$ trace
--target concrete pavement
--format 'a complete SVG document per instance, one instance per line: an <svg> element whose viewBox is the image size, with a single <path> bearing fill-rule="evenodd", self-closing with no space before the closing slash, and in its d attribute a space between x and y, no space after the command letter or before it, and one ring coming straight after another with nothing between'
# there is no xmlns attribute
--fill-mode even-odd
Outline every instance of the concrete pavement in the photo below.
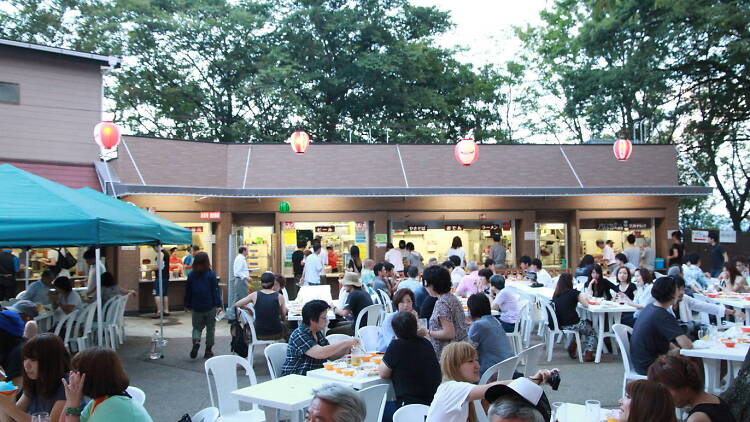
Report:
<svg viewBox="0 0 750 422"><path fill-rule="evenodd" d="M150 337L158 327L158 321L145 317L126 317L126 328L128 336L125 345L118 349L132 384L144 390L146 397L145 406L155 422L177 422L185 412L191 415L211 405L204 368L203 343L197 359L190 359L188 355L191 345L191 328L190 315L183 312L175 312L166 321L165 333L168 339L164 359L148 360ZM548 363L545 355L540 363L541 368L560 368L562 381L558 391L552 391L549 387L545 388L550 402L563 401L583 404L586 399L595 399L601 401L603 407L616 407L621 394L623 369L621 357L604 354L600 364L587 363L581 364L569 358L562 345L556 345L552 361ZM215 354L230 354L229 328L226 320L217 323ZM270 379L262 348L258 347L255 352L254 367L258 381L263 382ZM238 372L239 388L250 384L243 372ZM537 344L542 339L534 337L531 342Z"/></svg>

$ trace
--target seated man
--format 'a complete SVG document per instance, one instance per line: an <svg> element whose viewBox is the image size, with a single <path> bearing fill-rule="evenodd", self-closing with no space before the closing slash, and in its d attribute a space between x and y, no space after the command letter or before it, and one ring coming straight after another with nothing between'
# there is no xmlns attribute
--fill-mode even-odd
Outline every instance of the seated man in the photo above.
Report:
<svg viewBox="0 0 750 422"><path fill-rule="evenodd" d="M36 321L34 320L39 314L37 305L31 301L25 300L20 300L7 307L8 310L16 312L21 318L25 325L23 336L26 339L30 339L38 334L38 327Z"/></svg>
<svg viewBox="0 0 750 422"><path fill-rule="evenodd" d="M485 394L485 398L491 405L488 412L489 422L542 422L551 420L551 407L542 387L528 378L522 377L505 384L497 384L489 388Z"/></svg>
<svg viewBox="0 0 750 422"><path fill-rule="evenodd" d="M714 315L718 318L727 317L733 315L736 321L744 321L744 315L741 311L732 309L721 304L705 302L694 298L686 294L686 282L679 274L674 276L677 287L677 300L675 306L669 311L676 317L688 336L692 340L697 340L699 330L704 325L693 320L693 312L704 312L710 315Z"/></svg>
<svg viewBox="0 0 750 422"><path fill-rule="evenodd" d="M478 291L476 287L479 281L480 281L478 265L476 261L469 261L467 267L469 274L462 277L460 282L456 290L455 295L461 297L468 297Z"/></svg>
<svg viewBox="0 0 750 422"><path fill-rule="evenodd" d="M21 299L27 300L35 303L39 303L45 305L50 305L50 288L55 278L54 273L48 269L43 272L40 280L31 283L21 297Z"/></svg>
<svg viewBox="0 0 750 422"><path fill-rule="evenodd" d="M531 262L529 269L529 273L536 273L536 282L542 284L546 287L553 287L553 280L550 274L544 269L543 269L541 260L535 257Z"/></svg>
<svg viewBox="0 0 750 422"><path fill-rule="evenodd" d="M343 317L343 320L337 322L335 326L331 327L331 334L340 333L350 335L354 335L354 324L361 311L368 306L373 304L371 296L363 290L358 274L353 272L347 272L341 282L347 293L345 305L341 308L334 306L333 311L339 317Z"/></svg>
<svg viewBox="0 0 750 422"><path fill-rule="evenodd" d="M697 292L701 292L709 287L711 282L710 278L710 274L703 272L700 267L701 264L700 255L696 253L687 254L683 275L686 286Z"/></svg>
<svg viewBox="0 0 750 422"><path fill-rule="evenodd" d="M307 411L307 421L314 422L337 422L341 421L354 422L364 422L366 414L366 408L364 403L351 388L340 384L330 383L312 391L314 396Z"/></svg>
<svg viewBox="0 0 750 422"><path fill-rule="evenodd" d="M298 326L292 333L289 339L286 359L282 367L282 376L292 374L306 375L307 371L322 368L325 360L329 359L334 360L348 353L354 345L358 344L358 339L350 339L330 346L328 341L323 335L322 331L327 324L327 312L330 306L323 300L312 300L304 305L301 314L303 323Z"/></svg>
<svg viewBox="0 0 750 422"><path fill-rule="evenodd" d="M406 268L406 272L407 278L401 281L398 285L396 290L404 288L409 288L412 292L416 293L419 288L421 287L421 283L417 279L419 272L418 267L410 265Z"/></svg>
<svg viewBox="0 0 750 422"><path fill-rule="evenodd" d="M656 299L654 303L647 306L641 311L635 323L630 343L631 356L633 368L637 373L645 375L650 365L660 356L673 350L679 354L679 348L692 349L692 343L674 315L670 312L672 307L676 304L678 299L677 282L674 277L667 276L658 278L652 287L651 294ZM677 342L679 347L672 343Z"/></svg>
<svg viewBox="0 0 750 422"><path fill-rule="evenodd" d="M285 322L286 320L287 310L284 297L279 291L274 289L276 285L276 278L274 274L270 272L265 272L260 276L261 290L253 292L233 305L236 308L243 308L249 311L253 314L256 333L259 340L272 340L284 338L287 331ZM246 306L252 303L255 306L252 310Z"/></svg>
<svg viewBox="0 0 750 422"><path fill-rule="evenodd" d="M469 340L475 347L479 356L480 370L480 374L484 374L484 372L492 366L514 355L514 351L503 327L497 319L491 315L490 301L484 293L476 293L469 297L467 303L472 323L469 327L468 334Z"/></svg>
<svg viewBox="0 0 750 422"><path fill-rule="evenodd" d="M387 275L387 271L385 263L379 263L373 266L373 271L375 276L372 281L371 285L374 290L382 290L387 293L389 293L388 285L386 281Z"/></svg>

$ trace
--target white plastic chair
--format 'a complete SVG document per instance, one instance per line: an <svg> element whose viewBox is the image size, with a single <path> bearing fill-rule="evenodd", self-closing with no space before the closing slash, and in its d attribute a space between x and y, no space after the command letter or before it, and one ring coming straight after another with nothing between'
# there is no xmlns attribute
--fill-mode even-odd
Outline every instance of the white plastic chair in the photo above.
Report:
<svg viewBox="0 0 750 422"><path fill-rule="evenodd" d="M380 422L382 419L384 408L389 387L389 384L381 384L366 388L357 392L358 395L366 405L366 417L364 422Z"/></svg>
<svg viewBox="0 0 750 422"><path fill-rule="evenodd" d="M233 397L231 392L238 389L237 366L244 368L252 386L257 384L257 378L248 360L236 355L222 355L210 358L204 364L207 379L211 405L219 409L220 416L219 420L223 422L235 421L240 422L261 422L265 420L265 414L256 404L252 404L252 410L242 412L239 407L239 400ZM211 374L213 374L214 384L216 388L216 400L211 384Z"/></svg>
<svg viewBox="0 0 750 422"><path fill-rule="evenodd" d="M23 296L26 292L26 290L24 290L20 292L16 295L15 299L19 300L22 299Z"/></svg>
<svg viewBox="0 0 750 422"><path fill-rule="evenodd" d="M254 326L254 318L250 314L250 313L243 309L240 309L241 321L249 328L251 335L251 342L248 346L248 356L247 358L252 368L254 357L254 352L255 346L266 345L283 342L283 339L271 340L258 340L256 332Z"/></svg>
<svg viewBox="0 0 750 422"><path fill-rule="evenodd" d="M429 406L421 404L411 404L402 407L396 410L393 416L393 422L425 422L427 414L429 410Z"/></svg>
<svg viewBox="0 0 750 422"><path fill-rule="evenodd" d="M376 289L376 294L377 294L384 309L386 313L390 313L393 312L393 308L391 300L386 292L380 289Z"/></svg>
<svg viewBox="0 0 750 422"><path fill-rule="evenodd" d="M514 353L519 354L523 349L523 331L521 328L526 317L528 311L529 301L524 299L520 301L519 308L519 318L514 327L514 331L510 333L506 333L506 335L510 340L514 350Z"/></svg>
<svg viewBox="0 0 750 422"><path fill-rule="evenodd" d="M477 422L489 422L489 419L482 405L482 400L474 400L471 404L474 408Z"/></svg>
<svg viewBox="0 0 750 422"><path fill-rule="evenodd" d="M519 354L519 362L525 362L524 371L525 376L532 376L536 373L539 366L539 362L544 352L545 343L541 343L526 349Z"/></svg>
<svg viewBox="0 0 750 422"><path fill-rule="evenodd" d="M116 311L114 316L115 320L114 330L120 344L124 344L126 336L125 325L125 321L124 315L127 302L131 296L129 293L128 295L120 296L117 305Z"/></svg>
<svg viewBox="0 0 750 422"><path fill-rule="evenodd" d="M103 324L104 324L103 331L105 339L105 344L108 344L110 348L114 349L123 342L118 342L118 318L121 307L124 310L124 304L127 299L127 296L118 296L110 299L103 308L104 317ZM96 323L94 325L96 328Z"/></svg>
<svg viewBox="0 0 750 422"><path fill-rule="evenodd" d="M77 320L78 325L74 331L74 337L70 340L75 342L78 351L84 350L91 341L94 316L96 315L97 306L96 302L93 302L84 309Z"/></svg>
<svg viewBox="0 0 750 422"><path fill-rule="evenodd" d="M141 389L137 387L131 386L126 387L126 391L131 397L134 401L142 405L144 404L146 399L146 395L145 392Z"/></svg>
<svg viewBox="0 0 750 422"><path fill-rule="evenodd" d="M61 318L58 322L55 329L54 334L62 338L66 348L71 352L71 335L72 335L76 320L81 310L75 309L70 313ZM66 332L61 336L60 334L64 326Z"/></svg>
<svg viewBox="0 0 750 422"><path fill-rule="evenodd" d="M277 343L269 345L264 349L264 353L271 378L271 379L275 379L281 375L283 365L286 358L288 347L288 343Z"/></svg>
<svg viewBox="0 0 750 422"><path fill-rule="evenodd" d="M497 375L495 380L499 381L512 379L515 370L519 360L519 356L512 356L488 368L482 375L479 381L479 385L488 383L489 380L495 375Z"/></svg>
<svg viewBox="0 0 750 422"><path fill-rule="evenodd" d="M215 407L209 407L200 411L190 418L192 422L216 422L219 417L219 410Z"/></svg>
<svg viewBox="0 0 750 422"><path fill-rule="evenodd" d="M326 338L331 345L340 343L341 342L354 338L345 334L331 334L326 336Z"/></svg>
<svg viewBox="0 0 750 422"><path fill-rule="evenodd" d="M553 328L550 328L548 324L546 332L545 332L547 344L547 360L551 362L552 356L552 352L556 337L568 334L572 334L573 335L577 345L577 351L580 363L583 363L582 350L582 346L579 333L575 330L560 330L555 311L550 302L544 303L543 309L547 315L547 317L552 319Z"/></svg>
<svg viewBox="0 0 750 422"><path fill-rule="evenodd" d="M285 287L281 289L281 292L285 300L285 303L289 303L290 302L288 292L286 288Z"/></svg>
<svg viewBox="0 0 750 422"><path fill-rule="evenodd" d="M379 326L382 321L384 314L382 306L377 304L372 305L368 306L361 310L355 322L354 328L354 332L355 336L360 328L362 320L366 317L364 326Z"/></svg>
<svg viewBox="0 0 750 422"><path fill-rule="evenodd" d="M380 327L376 326L366 326L359 329L356 335L360 340L363 347L365 351L376 351L378 346Z"/></svg>
<svg viewBox="0 0 750 422"><path fill-rule="evenodd" d="M629 337L633 330L629 327L623 324L615 324L612 328L615 334L616 340L621 352L624 366L623 387L623 396L624 398L626 385L629 380L636 380L647 379L646 376L638 374L632 367L630 361L631 361Z"/></svg>

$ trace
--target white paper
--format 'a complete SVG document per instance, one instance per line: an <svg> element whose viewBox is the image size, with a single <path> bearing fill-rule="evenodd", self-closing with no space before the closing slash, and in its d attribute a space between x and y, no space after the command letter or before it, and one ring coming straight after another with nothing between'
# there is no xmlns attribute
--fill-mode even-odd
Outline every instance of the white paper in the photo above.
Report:
<svg viewBox="0 0 750 422"><path fill-rule="evenodd" d="M532 231L533 232L524 232L524 240L532 240L530 241L536 240L536 232Z"/></svg>
<svg viewBox="0 0 750 422"><path fill-rule="evenodd" d="M709 243L708 236L709 232L706 230L692 230L691 233L691 239L692 243Z"/></svg>
<svg viewBox="0 0 750 422"><path fill-rule="evenodd" d="M136 246L132 246L133 245L129 246L121 246L121 250L124 251L134 251L136 250Z"/></svg>
<svg viewBox="0 0 750 422"><path fill-rule="evenodd" d="M719 242L724 243L736 243L736 232L733 230L721 230L719 233Z"/></svg>

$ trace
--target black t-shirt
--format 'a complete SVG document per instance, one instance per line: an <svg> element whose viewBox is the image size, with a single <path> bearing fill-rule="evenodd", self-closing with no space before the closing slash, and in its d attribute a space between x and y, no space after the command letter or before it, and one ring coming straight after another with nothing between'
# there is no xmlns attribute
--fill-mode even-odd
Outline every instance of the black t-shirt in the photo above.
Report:
<svg viewBox="0 0 750 422"><path fill-rule="evenodd" d="M665 309L654 304L650 304L643 309L636 320L630 342L631 357L634 369L637 373L645 375L650 365L655 361L657 357L668 352L670 343L685 333L674 316Z"/></svg>
<svg viewBox="0 0 750 422"><path fill-rule="evenodd" d="M621 291L619 283L615 285L616 289L616 291L624 293L630 300L634 300L634 296L637 289L635 283L630 282L632 283L629 283L627 288L625 291Z"/></svg>
<svg viewBox="0 0 750 422"><path fill-rule="evenodd" d="M435 304L437 301L437 297L435 297L428 295L424 300L419 308L419 318L425 319L425 318L429 320L431 318L434 308Z"/></svg>
<svg viewBox="0 0 750 422"><path fill-rule="evenodd" d="M593 290L593 297L605 298L607 300L612 300L611 290L619 291L616 285L605 278L602 278L597 281L595 288ZM590 280L585 283L585 288L588 288L591 281Z"/></svg>
<svg viewBox="0 0 750 422"><path fill-rule="evenodd" d="M8 381L23 375L23 368L22 349L25 343L25 340L21 340L16 346L11 349L8 354L4 356L0 356L0 365L5 372Z"/></svg>
<svg viewBox="0 0 750 422"><path fill-rule="evenodd" d="M683 261L684 249L684 244L679 243L675 243L671 246L670 251L670 255L672 255L673 250L677 249L677 258L671 258L669 261L668 266L678 265L682 265Z"/></svg>
<svg viewBox="0 0 750 422"><path fill-rule="evenodd" d="M352 319L356 321L359 314L364 308L373 304L372 299L369 294L361 289L354 289L349 293L347 297L346 308L352 311Z"/></svg>
<svg viewBox="0 0 750 422"><path fill-rule="evenodd" d="M383 361L392 371L391 377L397 401L402 401L406 404L419 404L430 405L437 389L441 382L441 370L433 347L429 341L420 337L415 339L393 339L386 350Z"/></svg>
<svg viewBox="0 0 750 422"><path fill-rule="evenodd" d="M724 254L726 250L724 246L718 243L717 243L710 249L711 263L711 270L721 270L724 264Z"/></svg>
<svg viewBox="0 0 750 422"><path fill-rule="evenodd" d="M695 413L701 412L707 415L712 422L736 422L737 420L731 411L731 408L726 401L719 397L720 403L702 403L697 405L691 409L688 415L689 416Z"/></svg>
<svg viewBox="0 0 750 422"><path fill-rule="evenodd" d="M576 310L578 302L579 291L575 289L571 289L557 297L553 298L552 300L557 318L559 327L568 326L577 324L580 320L579 316ZM550 326L552 329L552 320L550 317Z"/></svg>
<svg viewBox="0 0 750 422"><path fill-rule="evenodd" d="M295 277L301 277L303 273L303 267L302 263L304 259L304 252L300 250L297 250L292 253L292 258L293 273Z"/></svg>

